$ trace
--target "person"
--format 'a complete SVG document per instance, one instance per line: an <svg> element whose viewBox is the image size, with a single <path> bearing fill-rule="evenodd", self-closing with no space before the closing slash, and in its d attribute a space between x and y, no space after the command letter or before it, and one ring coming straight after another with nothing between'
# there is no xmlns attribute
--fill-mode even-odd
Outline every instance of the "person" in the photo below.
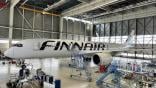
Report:
<svg viewBox="0 0 156 88"><path fill-rule="evenodd" d="M45 87L44 86L44 81L46 80L42 79L43 76L44 78L46 74L43 72L41 68L40 68L36 70L37 77L38 77L41 88Z"/></svg>
<svg viewBox="0 0 156 88"><path fill-rule="evenodd" d="M19 73L19 79L24 79L25 78L24 75L25 77L25 72L26 66L24 65L22 65L20 70Z"/></svg>
<svg viewBox="0 0 156 88"><path fill-rule="evenodd" d="M42 71L42 69L41 68L37 69L36 72L37 76L42 76L46 74Z"/></svg>
<svg viewBox="0 0 156 88"><path fill-rule="evenodd" d="M26 65L22 65L20 70L19 73L19 79L24 79L30 75L30 73L29 69L26 69Z"/></svg>

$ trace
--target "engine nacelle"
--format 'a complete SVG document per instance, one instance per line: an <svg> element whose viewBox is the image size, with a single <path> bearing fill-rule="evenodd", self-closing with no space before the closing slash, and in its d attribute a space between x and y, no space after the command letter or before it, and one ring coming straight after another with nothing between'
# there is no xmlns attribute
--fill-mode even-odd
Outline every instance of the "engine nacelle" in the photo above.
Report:
<svg viewBox="0 0 156 88"><path fill-rule="evenodd" d="M97 53L94 55L93 56L93 60L94 64L99 65L103 64L103 65L107 66L108 65L112 62L112 57L111 53L109 53L105 52L107 53Z"/></svg>

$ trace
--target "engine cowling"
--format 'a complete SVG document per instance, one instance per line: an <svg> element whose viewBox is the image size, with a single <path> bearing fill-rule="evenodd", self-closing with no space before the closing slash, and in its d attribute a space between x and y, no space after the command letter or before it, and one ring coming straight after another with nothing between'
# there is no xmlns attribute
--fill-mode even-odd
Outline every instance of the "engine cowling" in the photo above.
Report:
<svg viewBox="0 0 156 88"><path fill-rule="evenodd" d="M112 57L111 53L95 53L97 54L93 55L93 60L94 64L98 65L102 65L101 64L106 66L110 64L112 61Z"/></svg>

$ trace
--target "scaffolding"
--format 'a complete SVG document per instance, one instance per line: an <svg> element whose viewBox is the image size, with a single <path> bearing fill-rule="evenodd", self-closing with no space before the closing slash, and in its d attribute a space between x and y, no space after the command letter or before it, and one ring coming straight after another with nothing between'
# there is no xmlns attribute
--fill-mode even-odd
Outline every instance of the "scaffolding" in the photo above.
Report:
<svg viewBox="0 0 156 88"><path fill-rule="evenodd" d="M85 58L84 55L80 54L73 54L73 56L71 56L71 63L69 64L71 75L70 73L70 77L81 77L86 78L90 83L92 81L91 72L91 70L89 66L90 62L90 59L89 58Z"/></svg>

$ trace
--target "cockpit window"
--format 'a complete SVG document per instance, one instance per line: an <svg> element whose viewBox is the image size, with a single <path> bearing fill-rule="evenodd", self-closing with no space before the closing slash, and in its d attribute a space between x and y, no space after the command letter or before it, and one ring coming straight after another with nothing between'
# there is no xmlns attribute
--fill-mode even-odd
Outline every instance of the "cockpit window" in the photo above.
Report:
<svg viewBox="0 0 156 88"><path fill-rule="evenodd" d="M14 44L13 47L23 47L23 44Z"/></svg>

